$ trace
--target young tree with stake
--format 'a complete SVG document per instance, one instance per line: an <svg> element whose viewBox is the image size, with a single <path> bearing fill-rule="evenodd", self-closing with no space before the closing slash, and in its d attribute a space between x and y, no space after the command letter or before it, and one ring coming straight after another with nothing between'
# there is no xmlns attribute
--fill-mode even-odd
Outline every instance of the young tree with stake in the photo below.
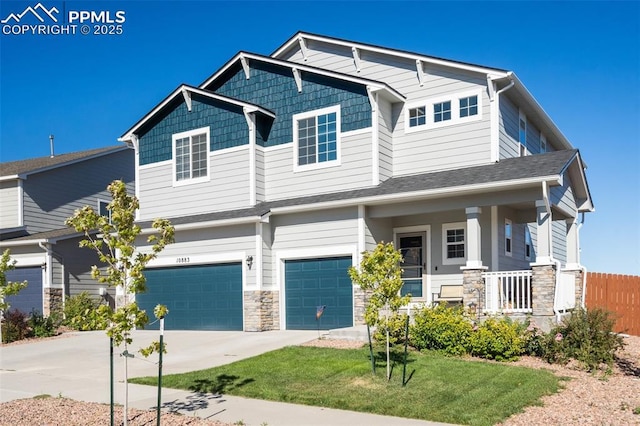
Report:
<svg viewBox="0 0 640 426"><path fill-rule="evenodd" d="M400 251L396 250L392 243L386 243L380 242L372 252L364 252L359 269L351 267L348 272L354 284L359 285L369 296L365 311L365 321L370 327L375 326L383 329L386 334L387 380L390 380L390 331L391 323L390 318L397 316L399 309L409 303L409 296L400 296L400 291L403 284L401 267L402 257Z"/></svg>
<svg viewBox="0 0 640 426"><path fill-rule="evenodd" d="M114 287L121 287L124 291L124 302L114 311L102 304L98 312L108 320L107 335L113 339L114 345L118 346L124 343L125 373L125 397L124 418L127 425L128 394L127 389L127 358L130 356L126 347L132 343L131 330L144 327L148 322L146 311L140 310L136 302L129 299L129 295L146 291L146 279L143 272L147 264L156 257L166 246L174 241L174 228L167 219L154 219L152 226L158 233L147 237L147 242L152 244L150 252L142 253L136 250L135 242L142 230L135 222L135 214L140 205L137 198L128 194L124 182L116 179L106 188L112 194L112 200L107 207L111 217L102 216L89 206L76 210L73 216L66 220L66 224L83 233L85 237L79 245L96 251L100 261L107 266L102 271L97 265L92 266L92 277L101 283ZM150 347L140 351L146 356L160 348L156 341ZM166 315L166 307L158 310Z"/></svg>

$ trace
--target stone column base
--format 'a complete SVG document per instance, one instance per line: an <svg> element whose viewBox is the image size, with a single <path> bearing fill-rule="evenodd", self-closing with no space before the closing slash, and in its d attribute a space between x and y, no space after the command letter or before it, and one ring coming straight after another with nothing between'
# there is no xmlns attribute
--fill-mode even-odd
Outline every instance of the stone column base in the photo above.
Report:
<svg viewBox="0 0 640 426"><path fill-rule="evenodd" d="M556 268L554 264L541 264L539 265L532 265L532 315L536 317L554 317L554 304L556 280Z"/></svg>
<svg viewBox="0 0 640 426"><path fill-rule="evenodd" d="M463 271L463 307L468 308L470 304L475 304L478 313L482 313L485 308L484 303L484 293L485 285L482 276L482 274L487 268L477 269L464 268Z"/></svg>
<svg viewBox="0 0 640 426"><path fill-rule="evenodd" d="M244 327L245 331L259 331L276 330L280 328L279 319L279 292L275 291L257 290L253 291L244 291Z"/></svg>
<svg viewBox="0 0 640 426"><path fill-rule="evenodd" d="M62 289L56 288L44 288L44 303L42 315L49 316L53 313L58 312L62 312L63 308L63 293Z"/></svg>

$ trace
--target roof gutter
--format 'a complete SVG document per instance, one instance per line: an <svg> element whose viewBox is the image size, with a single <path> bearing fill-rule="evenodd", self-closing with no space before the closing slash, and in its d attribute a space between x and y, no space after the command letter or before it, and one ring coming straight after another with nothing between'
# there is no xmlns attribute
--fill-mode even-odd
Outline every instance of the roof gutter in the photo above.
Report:
<svg viewBox="0 0 640 426"><path fill-rule="evenodd" d="M175 231L184 231L208 228L227 226L250 224L259 223L263 221L263 216L250 216L246 217L218 220L212 220L204 222L198 222L174 225ZM141 229L140 235L149 235L158 231L152 227Z"/></svg>
<svg viewBox="0 0 640 426"><path fill-rule="evenodd" d="M477 192L483 192L489 189L500 189L505 190L512 189L524 186L531 186L541 182L544 184L548 182L558 182L561 176L545 176L533 179L529 178L506 182L505 181L499 182L444 188L439 189L409 192L384 195L378 195L317 203L296 205L292 206L276 207L270 209L272 214L280 214L293 213L324 209L355 206L362 204L375 205L390 202L400 202L421 199L435 198L442 195L462 195Z"/></svg>
<svg viewBox="0 0 640 426"><path fill-rule="evenodd" d="M48 240L44 239L40 239L38 240L29 240L11 241L13 240L0 241L0 247L13 247L26 246L38 244L41 248L40 244L43 244L48 242Z"/></svg>

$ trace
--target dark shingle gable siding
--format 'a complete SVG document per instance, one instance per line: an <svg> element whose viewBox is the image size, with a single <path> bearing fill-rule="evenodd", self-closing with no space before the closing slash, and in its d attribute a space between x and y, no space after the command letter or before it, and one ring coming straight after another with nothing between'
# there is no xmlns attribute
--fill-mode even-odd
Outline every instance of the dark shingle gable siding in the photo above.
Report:
<svg viewBox="0 0 640 426"><path fill-rule="evenodd" d="M210 151L233 147L248 143L248 130L246 121L241 107L202 97L194 94L192 100L192 112L188 111L185 102L180 98L180 104L173 103L168 113L158 120L145 131L140 138L140 164L143 165L172 159L172 135L178 133L210 126Z"/></svg>
<svg viewBox="0 0 640 426"><path fill-rule="evenodd" d="M226 79L217 83L213 88L216 93L259 105L277 113L269 134L262 134L257 141L263 146L272 146L292 142L292 116L295 114L341 104L342 132L371 127L371 109L365 86L305 72L301 72L303 92L299 94L291 68L250 60L251 73L248 81L243 70L239 65L231 68Z"/></svg>

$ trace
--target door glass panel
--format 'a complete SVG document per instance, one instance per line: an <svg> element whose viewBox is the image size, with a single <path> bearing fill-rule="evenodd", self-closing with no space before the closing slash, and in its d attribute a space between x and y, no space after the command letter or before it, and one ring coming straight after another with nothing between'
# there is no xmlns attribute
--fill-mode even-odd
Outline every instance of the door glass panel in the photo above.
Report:
<svg viewBox="0 0 640 426"><path fill-rule="evenodd" d="M403 236L399 238L400 251L404 260L402 267L403 271L402 276L404 283L401 292L402 295L411 294L412 297L422 297L422 280L424 260L423 245L423 239L422 235L412 235L410 236Z"/></svg>

